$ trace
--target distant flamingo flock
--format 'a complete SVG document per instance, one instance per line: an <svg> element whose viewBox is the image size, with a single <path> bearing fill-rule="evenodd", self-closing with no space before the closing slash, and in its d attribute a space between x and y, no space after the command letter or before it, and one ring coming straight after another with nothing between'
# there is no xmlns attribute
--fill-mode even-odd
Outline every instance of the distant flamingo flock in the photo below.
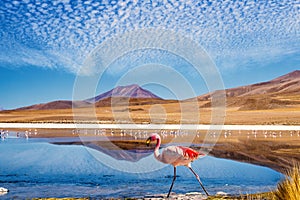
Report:
<svg viewBox="0 0 300 200"><path fill-rule="evenodd" d="M200 138L204 136L214 139L222 138L225 139L235 137L243 137L248 139L271 138L275 139L278 138L289 138L300 137L300 130L289 131L285 130L280 130L276 131L272 130L251 130L247 131L235 130L223 130L221 133L216 131L198 131L180 130L154 130L152 131L158 133L162 138L175 137L184 137L191 134L195 134L195 138ZM148 138L149 135L148 130L126 129L116 130L118 129L75 129L69 131L68 135L76 137L78 136L83 137L93 136L95 137L99 136L106 137L114 137L116 136L124 139L125 141L129 136L131 139L138 140ZM40 132L36 129L30 129L23 131L11 131L2 129L0 132L0 139L4 140L10 136L18 138L26 138L43 136L43 134L47 134L47 131L40 131ZM59 134L59 129L55 131Z"/></svg>

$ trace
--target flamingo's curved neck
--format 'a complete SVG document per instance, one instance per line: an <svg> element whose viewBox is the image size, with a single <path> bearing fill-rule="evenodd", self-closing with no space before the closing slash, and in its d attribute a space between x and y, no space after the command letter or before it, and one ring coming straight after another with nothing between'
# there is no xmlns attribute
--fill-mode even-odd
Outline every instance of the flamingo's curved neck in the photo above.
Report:
<svg viewBox="0 0 300 200"><path fill-rule="evenodd" d="M161 144L161 139L158 135L157 140L157 142L155 147L154 154L155 158L158 158L160 154L159 153L159 148Z"/></svg>

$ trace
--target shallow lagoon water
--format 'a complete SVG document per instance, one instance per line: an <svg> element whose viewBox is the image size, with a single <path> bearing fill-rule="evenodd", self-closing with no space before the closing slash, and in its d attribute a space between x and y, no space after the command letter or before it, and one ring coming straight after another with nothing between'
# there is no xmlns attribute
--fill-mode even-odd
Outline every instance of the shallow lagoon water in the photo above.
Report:
<svg viewBox="0 0 300 200"><path fill-rule="evenodd" d="M128 162L111 159L120 165L116 167L107 166L107 162L101 162L101 159L108 158L108 155L93 149L80 145L59 145L51 144L45 139L8 138L0 142L0 187L8 188L11 191L0 198L9 199L15 198L20 199L38 197L95 197L99 198L118 197L141 197L147 195L167 193L172 180L173 172L172 166L164 165L156 170L150 170L158 162L150 155L138 162L134 163L137 173L132 173L124 172L124 165L128 165ZM263 192L272 190L283 176L281 174L268 168L234 161L207 156L192 163L193 167L200 177L207 190L212 194L221 191L232 194ZM196 192L203 192L199 186L197 181L187 168L183 167L178 167L178 177L173 188L173 192L179 193ZM72 140L72 138L65 138L61 140ZM132 171L136 171L133 167Z"/></svg>

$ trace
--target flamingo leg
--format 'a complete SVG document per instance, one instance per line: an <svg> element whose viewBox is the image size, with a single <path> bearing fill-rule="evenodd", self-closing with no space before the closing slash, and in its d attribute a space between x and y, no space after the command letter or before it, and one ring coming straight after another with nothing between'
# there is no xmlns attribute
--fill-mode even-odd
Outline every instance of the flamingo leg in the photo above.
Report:
<svg viewBox="0 0 300 200"><path fill-rule="evenodd" d="M169 196L173 187L173 185L176 179L176 167L174 167L174 175L172 183L168 193L167 198L169 198Z"/></svg>
<svg viewBox="0 0 300 200"><path fill-rule="evenodd" d="M191 167L188 167L195 176L197 179L200 185L206 194L208 196L209 196L208 192L207 192L202 183L199 176L198 175Z"/></svg>

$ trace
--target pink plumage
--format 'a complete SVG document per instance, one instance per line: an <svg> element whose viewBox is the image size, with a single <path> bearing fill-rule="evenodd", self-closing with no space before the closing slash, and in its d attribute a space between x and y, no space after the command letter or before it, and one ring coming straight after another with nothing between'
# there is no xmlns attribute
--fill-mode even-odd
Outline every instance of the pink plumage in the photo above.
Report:
<svg viewBox="0 0 300 200"><path fill-rule="evenodd" d="M184 156L192 160L192 161L197 159L199 157L200 153L201 152L198 152L192 149L187 147L179 146L179 148L181 148L183 150ZM200 154L203 155L204 157L204 154Z"/></svg>
<svg viewBox="0 0 300 200"><path fill-rule="evenodd" d="M159 148L161 144L161 139L159 135L155 133L154 132L147 140L146 142L148 146L152 140L157 142L154 151L154 157L159 161L166 164L170 164L173 165L174 169L174 175L172 183L167 197L169 197L171 191L175 180L176 178L176 167L179 166L184 166L188 167L195 176L203 189L208 197L209 195L205 189L199 177L192 168L190 163L199 158L199 156L205 156L205 154L196 151L190 148L181 146L169 146L163 149L161 154L160 152L159 154Z"/></svg>

